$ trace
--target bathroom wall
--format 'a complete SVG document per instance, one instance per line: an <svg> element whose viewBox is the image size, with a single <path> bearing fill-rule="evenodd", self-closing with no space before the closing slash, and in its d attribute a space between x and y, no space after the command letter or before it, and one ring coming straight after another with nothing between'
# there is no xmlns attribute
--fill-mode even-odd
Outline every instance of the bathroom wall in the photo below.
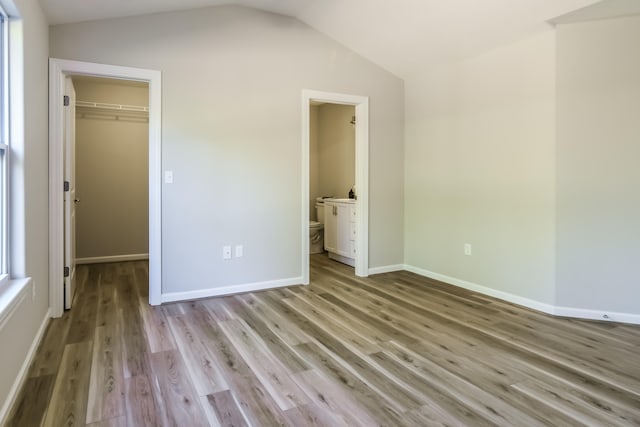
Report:
<svg viewBox="0 0 640 427"><path fill-rule="evenodd" d="M318 170L316 187L318 196L332 196L342 198L348 197L348 193L355 183L355 127L350 123L355 113L355 106L332 104L323 104L313 107L317 113L311 116L311 121L316 120L315 129L317 141L316 153Z"/></svg>
<svg viewBox="0 0 640 427"><path fill-rule="evenodd" d="M129 256L144 257L148 255L148 124L147 119L139 116L122 116L117 119L112 115L96 114L95 110L78 108L76 123L76 181L77 196L80 201L77 205L77 256L80 261L111 261L114 257ZM142 106L148 106L148 84L104 79L74 78L77 100L84 101Z"/></svg>

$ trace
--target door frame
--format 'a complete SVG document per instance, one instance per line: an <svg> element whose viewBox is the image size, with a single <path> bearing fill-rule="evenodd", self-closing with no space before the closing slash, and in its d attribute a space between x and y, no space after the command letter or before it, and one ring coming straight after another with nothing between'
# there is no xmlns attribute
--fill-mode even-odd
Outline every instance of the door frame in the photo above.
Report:
<svg viewBox="0 0 640 427"><path fill-rule="evenodd" d="M368 235L369 203L369 97L304 89L302 93L302 169L301 243L302 253L301 259L303 284L309 284L309 210L310 128L310 106L313 101L354 106L356 119L355 130L355 181L357 198L356 203L356 251L355 274L361 277L367 277L369 261Z"/></svg>
<svg viewBox="0 0 640 427"><path fill-rule="evenodd" d="M52 58L49 61L49 303L52 317L59 317L63 314L64 298L64 243L63 164L64 160L63 149L63 101L65 77L69 75L80 75L115 79L140 81L149 83L149 304L158 306L161 302L161 257L162 253L161 226L161 77L161 71L67 60Z"/></svg>

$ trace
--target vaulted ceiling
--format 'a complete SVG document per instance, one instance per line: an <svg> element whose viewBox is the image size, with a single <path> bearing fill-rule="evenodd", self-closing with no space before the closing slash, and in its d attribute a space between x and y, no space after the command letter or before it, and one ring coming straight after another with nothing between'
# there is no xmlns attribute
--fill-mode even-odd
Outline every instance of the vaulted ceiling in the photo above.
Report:
<svg viewBox="0 0 640 427"><path fill-rule="evenodd" d="M405 78L441 63L473 55L509 42L540 32L549 27L549 22L561 16L568 16L584 8L602 2L597 0L333 0L96 0L40 0L50 24L70 23L220 5L236 4L294 17L331 37L400 77ZM631 1L640 3L636 0L606 0L605 2Z"/></svg>

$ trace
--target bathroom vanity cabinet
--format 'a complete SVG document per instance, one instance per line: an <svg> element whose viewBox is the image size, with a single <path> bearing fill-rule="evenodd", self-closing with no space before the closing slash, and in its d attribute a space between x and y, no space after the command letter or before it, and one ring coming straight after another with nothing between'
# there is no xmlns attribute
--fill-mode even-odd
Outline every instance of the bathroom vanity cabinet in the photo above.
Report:
<svg viewBox="0 0 640 427"><path fill-rule="evenodd" d="M351 266L355 266L355 262L356 252L355 247L356 225L356 209L355 200L351 199L325 199L324 247L328 252L330 258Z"/></svg>

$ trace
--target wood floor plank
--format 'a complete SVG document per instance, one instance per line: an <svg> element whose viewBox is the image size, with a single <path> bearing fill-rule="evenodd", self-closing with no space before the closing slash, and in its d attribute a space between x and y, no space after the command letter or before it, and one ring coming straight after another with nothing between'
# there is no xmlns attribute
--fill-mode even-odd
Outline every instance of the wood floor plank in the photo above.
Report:
<svg viewBox="0 0 640 427"><path fill-rule="evenodd" d="M233 391L235 399L249 423L254 426L271 425L286 425L286 419L275 401L255 375L250 366L246 363L237 350L222 331L217 321L210 315L200 312L194 312L185 316L188 322L194 325L202 336L206 337L212 344L208 349L213 353L221 368L226 381Z"/></svg>
<svg viewBox="0 0 640 427"><path fill-rule="evenodd" d="M173 316L177 316L186 314L187 310L186 312L184 305L181 303L168 303L170 304L165 304L160 307L163 311L166 317Z"/></svg>
<svg viewBox="0 0 640 427"><path fill-rule="evenodd" d="M98 295L98 304L96 316L96 327L112 326L118 323L118 309L117 292L116 287L112 284L105 284L98 287L97 291Z"/></svg>
<svg viewBox="0 0 640 427"><path fill-rule="evenodd" d="M36 426L40 426L44 418L53 389L54 383L54 375L46 375L42 376L28 378L25 383L14 408L8 419L7 427Z"/></svg>
<svg viewBox="0 0 640 427"><path fill-rule="evenodd" d="M485 425L490 426L496 425L491 423L475 414L471 414L468 409L464 409L464 412L460 413L455 412L453 413L446 410L441 406L434 402L430 402L422 407L403 413L403 417L408 423L420 426L440 427L461 426L472 426L476 427ZM465 422L463 417L472 417L472 421Z"/></svg>
<svg viewBox="0 0 640 427"><path fill-rule="evenodd" d="M426 381L442 393L449 393L455 398L490 421L499 425L510 426L521 424L529 426L542 426L546 424L518 408L507 404L501 399L485 391L481 388L459 377L428 359L405 349L398 348L398 351L387 351L380 355L380 359L390 356L412 369L415 374L420 376Z"/></svg>
<svg viewBox="0 0 640 427"><path fill-rule="evenodd" d="M122 330L121 340L124 374L126 379L127 378L143 374L151 374L150 355L145 332L143 328L143 324L139 312L136 307L124 307L118 309L119 322Z"/></svg>
<svg viewBox="0 0 640 427"><path fill-rule="evenodd" d="M80 426L85 424L91 360L92 341L85 341L66 345L61 362L60 369L57 375L48 410L43 423L43 427L51 427L63 425L68 426Z"/></svg>
<svg viewBox="0 0 640 427"><path fill-rule="evenodd" d="M389 328L402 331L410 337L409 341L414 341L422 339L427 336L440 330L441 327L449 321L441 322L442 319L432 316L428 317L423 313L417 314L409 307L397 304L382 297L368 293L365 289L347 286L337 281L331 284L324 283L320 285L325 292L333 295L352 305L356 305L369 316L384 324Z"/></svg>
<svg viewBox="0 0 640 427"><path fill-rule="evenodd" d="M349 392L346 388L341 386L337 381L333 381L315 369L294 374L292 377L318 407L334 415L337 425L357 426L364 427L376 425L376 421L367 411Z"/></svg>
<svg viewBox="0 0 640 427"><path fill-rule="evenodd" d="M283 411L291 408L309 403L309 399L305 394L288 376L292 373L280 361L269 352L263 342L242 323L236 319L218 323L220 328L237 350L246 363L252 367L252 371Z"/></svg>
<svg viewBox="0 0 640 427"><path fill-rule="evenodd" d="M268 352L291 372L296 372L306 370L309 368L308 364L293 350L292 346L286 344L269 326L269 321L259 315L256 311L252 310L252 306L244 304L241 299L230 297L224 299L225 304L238 315L239 318L247 325L267 348ZM288 324L292 329L295 325L289 322Z"/></svg>
<svg viewBox="0 0 640 427"><path fill-rule="evenodd" d="M83 299L82 304L77 304L71 312L70 326L66 341L67 344L78 343L92 340L96 323L98 303L98 295L97 290L87 286L86 294Z"/></svg>
<svg viewBox="0 0 640 427"><path fill-rule="evenodd" d="M321 295L317 295L312 292L299 292L296 296L296 298L315 308L324 315L330 317L333 321L337 322L343 327L351 331L357 335L370 342L374 345L373 351L379 350L378 344L390 341L392 338L391 336L383 333L374 326L362 321L357 317L351 315L349 311L344 310L334 304L329 303L327 299L321 298Z"/></svg>
<svg viewBox="0 0 640 427"><path fill-rule="evenodd" d="M158 382L164 406L164 412L163 416L165 425L176 426L204 427L208 425L202 406L188 374L180 353L177 349L151 354L151 361L153 365L155 377Z"/></svg>
<svg viewBox="0 0 640 427"><path fill-rule="evenodd" d="M595 417L603 418L607 424L614 425L640 425L640 415L636 410L639 406L630 406L607 395L603 395L599 393L593 393L589 390L583 390L578 388L573 385L554 380L554 379L545 378L542 380L539 379L526 381L527 385L533 384L539 390L543 390L547 393L559 394L564 396L568 396L567 400L577 402L581 410L591 414ZM520 386L522 382L513 386L515 387ZM554 401L558 403L559 399Z"/></svg>
<svg viewBox="0 0 640 427"><path fill-rule="evenodd" d="M217 321L221 322L236 319L236 315L229 308L220 297L217 299L211 299L205 300L201 303L206 306L209 312Z"/></svg>
<svg viewBox="0 0 640 427"><path fill-rule="evenodd" d="M341 360L343 365L347 365L359 381L366 383L372 389L385 396L387 403L398 412L402 412L412 407L421 406L418 402L404 390L393 382L385 381L378 374L363 358L364 354L359 353L356 347L349 347L352 337L336 336L320 327L314 322L307 318L305 310L297 311L282 300L276 299L268 295L260 295L259 298L280 309L282 313L287 315L309 334L315 336L318 342L332 354ZM305 349L305 354L309 357L308 345L298 345L296 349ZM319 360L324 367L330 360L324 358ZM333 325L323 325L331 330ZM318 359L310 358L314 360L318 363Z"/></svg>
<svg viewBox="0 0 640 427"><path fill-rule="evenodd" d="M36 353L29 371L29 376L34 377L48 375L56 375L61 361L71 322L71 316L62 316L64 317L53 319L50 321L48 326Z"/></svg>
<svg viewBox="0 0 640 427"><path fill-rule="evenodd" d="M505 322L495 324L493 331L500 334L507 340L514 340L528 346L544 348L549 354L562 357L572 351L576 353L574 360L582 365L596 367L608 376L625 381L629 379L635 382L640 381L640 361L633 352L625 349L615 350L597 345L587 344L582 340L571 338L562 333L553 333L546 329L530 326L509 324ZM626 372L620 372L617 357L622 357L628 360Z"/></svg>
<svg viewBox="0 0 640 427"><path fill-rule="evenodd" d="M629 393L606 381L602 381L586 372L578 370L569 369L565 366L557 364L551 359L546 358L544 354L538 354L519 347L507 341L497 340L487 336L484 341L481 336L475 337L469 334L465 340L453 339L448 340L445 345L440 341L433 341L445 351L451 351L455 354L468 355L476 360L509 370L514 370L523 376L545 382L556 381L582 391L591 395L596 399L610 401L627 408L640 408L640 399L637 395ZM424 348L425 342L409 343L408 347L422 354L429 354L432 358L432 349L428 350ZM470 333L464 329L452 329L450 333L455 336Z"/></svg>
<svg viewBox="0 0 640 427"><path fill-rule="evenodd" d="M234 297L241 301L254 313L261 318L267 327L285 343L290 346L311 342L312 338L304 332L294 323L282 315L276 310L274 310L267 305L262 303L252 294L241 294Z"/></svg>
<svg viewBox="0 0 640 427"><path fill-rule="evenodd" d="M132 427L159 427L163 425L162 422L163 405L158 391L155 390L156 383L153 383L147 375L142 374L125 380L125 388L126 416L127 424Z"/></svg>
<svg viewBox="0 0 640 427"><path fill-rule="evenodd" d="M388 323L368 314L357 307L346 302L340 298L330 293L324 292L320 292L319 296L334 305L349 313L353 317L358 318L361 322L366 324L378 331L385 337L388 337L395 341L406 343L414 342L418 339L405 333L401 330L389 325Z"/></svg>
<svg viewBox="0 0 640 427"><path fill-rule="evenodd" d="M86 423L88 424L123 416L127 413L124 401L124 378L120 347L120 329L118 325L111 326L100 326L95 329L93 345L93 353L88 395L88 405Z"/></svg>
<svg viewBox="0 0 640 427"><path fill-rule="evenodd" d="M164 351L177 349L176 343L169 327L165 313L161 308L149 306L148 301L140 297L138 307L143 325L150 351L153 353Z"/></svg>
<svg viewBox="0 0 640 427"><path fill-rule="evenodd" d="M186 320L184 316L168 317L168 323L173 336L178 345L179 350L183 357L198 395L204 396L228 389L227 383L216 361L216 358L202 338L197 332L195 326Z"/></svg>
<svg viewBox="0 0 640 427"><path fill-rule="evenodd" d="M627 392L640 397L640 388L637 387L638 382L634 377L630 377L623 373L609 369L600 367L596 364L583 360L579 352L569 351L565 353L561 351L550 349L530 340L520 339L516 337L491 330L484 333L500 340L510 342L510 344L518 348L538 355L563 366L568 369L580 372L596 378L601 381L608 383L615 387L621 388Z"/></svg>
<svg viewBox="0 0 640 427"><path fill-rule="evenodd" d="M248 427L248 424L234 397L228 389L217 393L201 397L205 410L208 414L209 423L213 426L228 427Z"/></svg>
<svg viewBox="0 0 640 427"><path fill-rule="evenodd" d="M351 372L349 368L341 364L331 356L329 351L324 350L316 344L301 344L298 347L308 360L312 362L316 368L334 381L339 383L341 387L345 387L349 392L366 410L369 415L374 419L376 424L388 426L401 426L407 424L403 421L402 414L406 409L394 402L396 398L391 391L376 390L370 387L367 383Z"/></svg>
<svg viewBox="0 0 640 427"><path fill-rule="evenodd" d="M148 301L149 295L149 282L148 261L137 261L133 263L134 273L134 283L136 287L138 293L142 299Z"/></svg>
<svg viewBox="0 0 640 427"><path fill-rule="evenodd" d="M87 424L87 426L92 427L128 427L127 420L126 422L126 417L122 416L123 417L118 417L105 420L89 424Z"/></svg>
<svg viewBox="0 0 640 427"><path fill-rule="evenodd" d="M528 395L546 405L551 407L573 419L575 424L591 425L622 426L635 425L629 420L621 420L614 416L605 416L601 413L597 411L591 411L590 405L575 396L571 393L560 393L555 389L551 389L543 384L528 379L527 381L513 385L512 388Z"/></svg>
<svg viewBox="0 0 640 427"><path fill-rule="evenodd" d="M284 298L282 301L307 319L313 324L321 325L325 332L338 339L355 352L364 355L379 351L380 349L375 342L354 332L340 323L336 322L330 313L322 312L318 307L308 304L304 300L297 298Z"/></svg>
<svg viewBox="0 0 640 427"><path fill-rule="evenodd" d="M322 411L316 404L307 404L305 405L296 407L285 411L285 415L288 420L290 425L298 427L336 427L343 426L348 427L348 425L331 413L326 411Z"/></svg>
<svg viewBox="0 0 640 427"><path fill-rule="evenodd" d="M389 357L384 352L373 356L377 365L389 372L391 372L412 390L412 392L420 395L424 404L419 408L409 411L413 413L416 420L426 418L421 412L427 408L432 413L430 418L437 422L447 422L447 420L456 420L454 424L483 426L495 424L484 417L479 411L475 410L465 402L448 392L448 390L443 391L437 382L433 383L429 379L417 374L406 365L396 359Z"/></svg>

